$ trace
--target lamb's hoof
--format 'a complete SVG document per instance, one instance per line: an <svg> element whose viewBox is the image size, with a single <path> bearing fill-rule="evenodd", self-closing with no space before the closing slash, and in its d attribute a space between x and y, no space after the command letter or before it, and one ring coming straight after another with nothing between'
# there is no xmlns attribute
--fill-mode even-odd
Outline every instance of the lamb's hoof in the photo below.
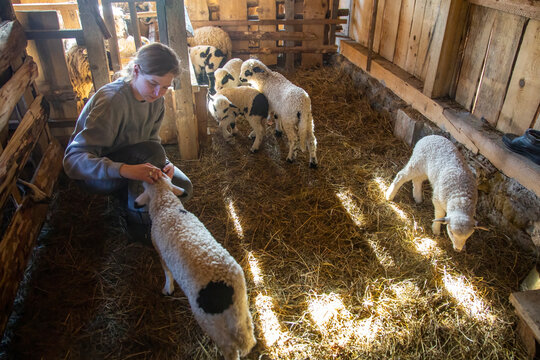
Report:
<svg viewBox="0 0 540 360"><path fill-rule="evenodd" d="M275 131L275 136L278 137L282 137L282 133L284 132L276 130Z"/></svg>
<svg viewBox="0 0 540 360"><path fill-rule="evenodd" d="M289 163L293 163L295 161L292 159L288 158L285 160Z"/></svg>
<svg viewBox="0 0 540 360"><path fill-rule="evenodd" d="M250 149L250 152L253 154L257 153L259 150L257 149Z"/></svg>
<svg viewBox="0 0 540 360"><path fill-rule="evenodd" d="M310 162L309 164L309 168L316 169L318 167L317 163L313 162Z"/></svg>
<svg viewBox="0 0 540 360"><path fill-rule="evenodd" d="M174 293L174 289L169 291L170 290L168 290L164 288L163 290L162 288L162 294L166 296L170 296Z"/></svg>

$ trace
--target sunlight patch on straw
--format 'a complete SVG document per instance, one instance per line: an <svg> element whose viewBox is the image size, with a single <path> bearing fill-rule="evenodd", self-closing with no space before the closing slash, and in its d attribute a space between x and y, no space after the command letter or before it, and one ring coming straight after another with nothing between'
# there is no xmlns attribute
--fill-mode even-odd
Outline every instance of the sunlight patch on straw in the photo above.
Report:
<svg viewBox="0 0 540 360"><path fill-rule="evenodd" d="M263 282L262 272L260 268L258 260L257 260L252 252L248 252L248 260L253 280L256 286L260 286L264 285Z"/></svg>
<svg viewBox="0 0 540 360"><path fill-rule="evenodd" d="M282 330L278 319L273 310L273 302L271 297L259 293L256 297L255 303L260 320L260 327L266 346L270 347L275 346L283 346L290 337L287 332Z"/></svg>
<svg viewBox="0 0 540 360"><path fill-rule="evenodd" d="M417 252L425 257L431 257L435 256L439 257L443 255L443 251L439 248L434 240L428 237L416 237L413 241Z"/></svg>
<svg viewBox="0 0 540 360"><path fill-rule="evenodd" d="M380 190L383 195L384 196L388 188L388 187L383 179L379 177L376 177L374 180L377 185L378 185Z"/></svg>
<svg viewBox="0 0 540 360"><path fill-rule="evenodd" d="M235 209L234 203L231 198L227 198L227 207L229 212L229 216L233 221L235 229L239 238L243 240L244 236L243 229L240 223L240 221Z"/></svg>

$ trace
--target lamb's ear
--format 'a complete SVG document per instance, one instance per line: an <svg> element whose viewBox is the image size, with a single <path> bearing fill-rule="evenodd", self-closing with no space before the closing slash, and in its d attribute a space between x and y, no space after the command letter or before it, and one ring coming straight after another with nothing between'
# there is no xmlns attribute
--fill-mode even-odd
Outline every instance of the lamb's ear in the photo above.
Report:
<svg viewBox="0 0 540 360"><path fill-rule="evenodd" d="M490 229L486 227L478 225L478 221L477 223L476 221L474 229L476 229L486 231L490 231Z"/></svg>
<svg viewBox="0 0 540 360"><path fill-rule="evenodd" d="M185 192L185 190L184 189L177 186L171 183L171 189L172 191L176 196L180 196L184 194Z"/></svg>
<svg viewBox="0 0 540 360"><path fill-rule="evenodd" d="M442 218L434 219L433 222L439 222L445 224L447 224L449 222L449 218L448 217L444 217Z"/></svg>
<svg viewBox="0 0 540 360"><path fill-rule="evenodd" d="M147 191L144 191L143 193L138 196L135 200L134 204L135 208L141 208L148 204L149 200L149 196Z"/></svg>
<svg viewBox="0 0 540 360"><path fill-rule="evenodd" d="M258 66L257 66L253 68L253 72L256 73L265 73L265 70Z"/></svg>

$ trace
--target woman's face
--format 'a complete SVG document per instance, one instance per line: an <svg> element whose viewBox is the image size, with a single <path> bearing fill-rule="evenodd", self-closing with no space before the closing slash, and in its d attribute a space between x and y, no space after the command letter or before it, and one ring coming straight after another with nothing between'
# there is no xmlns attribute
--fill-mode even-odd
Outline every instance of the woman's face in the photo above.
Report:
<svg viewBox="0 0 540 360"><path fill-rule="evenodd" d="M168 73L162 76L152 75L143 73L138 65L134 65L134 77L131 83L132 89L136 99L140 101L154 102L155 101L163 96L171 85L174 78L174 74Z"/></svg>

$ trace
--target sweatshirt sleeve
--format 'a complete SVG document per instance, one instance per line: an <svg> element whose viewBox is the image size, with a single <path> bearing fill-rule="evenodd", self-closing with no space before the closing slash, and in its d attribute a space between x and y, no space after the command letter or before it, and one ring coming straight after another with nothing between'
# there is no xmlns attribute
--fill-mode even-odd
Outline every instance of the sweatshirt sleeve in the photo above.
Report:
<svg viewBox="0 0 540 360"><path fill-rule="evenodd" d="M70 178L80 180L102 179L103 180L121 178L119 170L122 165L120 162L115 162L103 155L105 149L112 147L119 130L123 117L122 110L122 106L110 106L113 102L105 96L101 96L96 93L97 97L95 98L91 108L88 113L83 128L75 135L66 149L63 163L65 172Z"/></svg>

